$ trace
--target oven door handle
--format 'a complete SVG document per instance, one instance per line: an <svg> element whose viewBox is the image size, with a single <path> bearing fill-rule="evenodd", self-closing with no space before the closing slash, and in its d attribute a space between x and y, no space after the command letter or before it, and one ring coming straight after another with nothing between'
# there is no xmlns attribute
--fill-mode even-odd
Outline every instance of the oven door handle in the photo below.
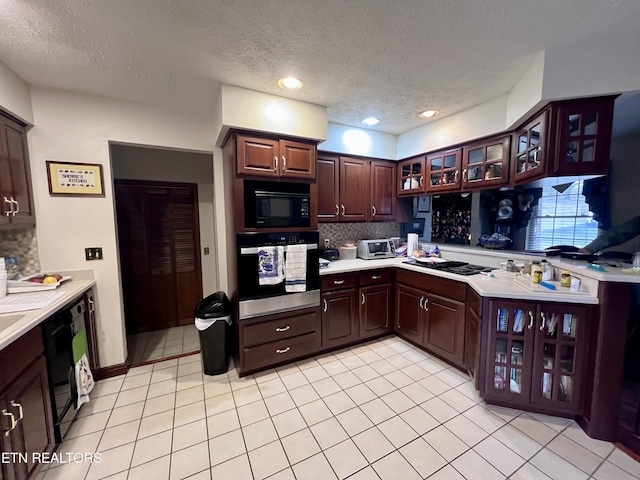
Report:
<svg viewBox="0 0 640 480"><path fill-rule="evenodd" d="M258 254L259 250L263 247L244 247L240 248L240 254L243 255L253 255ZM303 244L305 245L307 250L314 250L318 249L318 244L316 243L312 243L314 244ZM286 253L288 250L287 246L284 246L284 252Z"/></svg>
<svg viewBox="0 0 640 480"><path fill-rule="evenodd" d="M54 330L48 335L51 337L55 337L59 335L62 332L67 329L71 329L73 328L73 324L72 323L68 323L60 326Z"/></svg>

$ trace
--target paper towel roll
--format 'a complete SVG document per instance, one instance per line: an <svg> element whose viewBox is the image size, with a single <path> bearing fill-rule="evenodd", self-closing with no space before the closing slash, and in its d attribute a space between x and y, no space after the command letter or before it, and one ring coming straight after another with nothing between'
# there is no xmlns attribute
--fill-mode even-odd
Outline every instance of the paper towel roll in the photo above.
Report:
<svg viewBox="0 0 640 480"><path fill-rule="evenodd" d="M413 252L417 249L418 241L418 234L414 233L409 233L407 236L407 256L412 256Z"/></svg>

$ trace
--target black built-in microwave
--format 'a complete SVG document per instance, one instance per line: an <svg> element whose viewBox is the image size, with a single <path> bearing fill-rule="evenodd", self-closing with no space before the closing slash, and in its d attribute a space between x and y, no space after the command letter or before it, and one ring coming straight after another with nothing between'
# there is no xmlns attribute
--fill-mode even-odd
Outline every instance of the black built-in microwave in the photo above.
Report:
<svg viewBox="0 0 640 480"><path fill-rule="evenodd" d="M271 182L251 182L247 181L245 185L245 226L249 228L284 228L288 227L309 228L311 224L310 207L310 193L308 184L275 184Z"/></svg>

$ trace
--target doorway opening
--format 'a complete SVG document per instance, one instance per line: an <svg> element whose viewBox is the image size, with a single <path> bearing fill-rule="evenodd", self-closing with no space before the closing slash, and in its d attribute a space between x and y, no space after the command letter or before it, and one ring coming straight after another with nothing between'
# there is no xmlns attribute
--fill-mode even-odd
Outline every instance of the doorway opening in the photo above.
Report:
<svg viewBox="0 0 640 480"><path fill-rule="evenodd" d="M212 156L206 154L120 145L111 145L121 278L129 364L139 365L196 353L200 350L198 333L194 325L194 308L201 299L216 290L214 258L210 253L214 246L213 207L213 175Z"/></svg>

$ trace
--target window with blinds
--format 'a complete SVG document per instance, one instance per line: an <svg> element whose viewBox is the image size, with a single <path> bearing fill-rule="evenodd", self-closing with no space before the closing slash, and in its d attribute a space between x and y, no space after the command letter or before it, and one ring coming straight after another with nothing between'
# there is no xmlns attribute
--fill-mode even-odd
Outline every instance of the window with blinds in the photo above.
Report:
<svg viewBox="0 0 640 480"><path fill-rule="evenodd" d="M570 184L572 185L561 193L553 187L543 187L542 196L534 210L533 215L528 225L527 230L526 249L542 249L557 245L571 245L582 247L592 241L598 234L598 222L593 220L593 216L582 194L583 180Z"/></svg>

